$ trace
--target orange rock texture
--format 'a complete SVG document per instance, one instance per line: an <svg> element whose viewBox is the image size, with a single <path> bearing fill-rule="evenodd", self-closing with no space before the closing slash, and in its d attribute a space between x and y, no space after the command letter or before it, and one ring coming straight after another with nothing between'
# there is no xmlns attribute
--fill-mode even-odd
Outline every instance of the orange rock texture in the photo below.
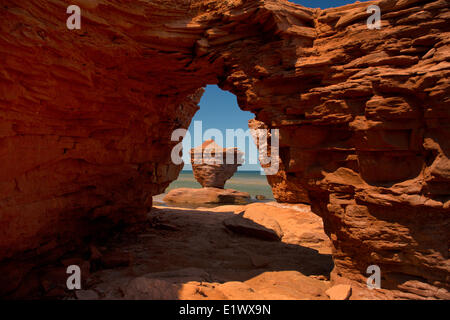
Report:
<svg viewBox="0 0 450 320"><path fill-rule="evenodd" d="M171 134L174 129L189 127L205 84L215 84L237 95L240 108L251 111L270 129L280 128L280 173L270 180L277 199L298 202L310 201L314 211L323 218L325 230L332 240L335 266L332 281L366 284L366 267L378 264L382 273L380 296L407 298L449 298L450 170L450 132L449 128L450 86L450 21L449 1L387 0L360 3L327 10L305 8L283 0L171 0L127 1L123 0L71 1L81 7L81 30L67 30L66 0L34 1L2 0L0 9L0 260L40 256L58 247L75 245L91 234L112 225L141 219L152 205L151 196L162 192L177 176L181 168L171 163ZM367 28L367 6L374 3L381 8L382 28L371 30Z"/></svg>
<svg viewBox="0 0 450 320"><path fill-rule="evenodd" d="M223 148L216 144L214 140L207 140L201 145L190 150L192 169L195 179L200 183L202 187L210 187L223 189L227 180L231 178L244 161L243 158L244 153L236 148Z"/></svg>

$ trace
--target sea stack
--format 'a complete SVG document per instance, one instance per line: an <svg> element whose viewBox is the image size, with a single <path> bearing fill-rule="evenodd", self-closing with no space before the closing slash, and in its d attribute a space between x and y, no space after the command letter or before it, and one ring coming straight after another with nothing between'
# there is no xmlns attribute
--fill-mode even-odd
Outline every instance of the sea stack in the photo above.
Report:
<svg viewBox="0 0 450 320"><path fill-rule="evenodd" d="M223 189L227 180L231 178L243 162L243 157L244 153L238 150L238 148L223 148L216 144L214 140L211 139L206 141L201 145L190 150L191 158L191 162L195 179L204 187L211 187Z"/></svg>
<svg viewBox="0 0 450 320"><path fill-rule="evenodd" d="M207 140L201 145L190 150L194 177L203 187L199 189L193 188L180 188L171 190L164 198L164 202L170 203L187 204L194 206L203 205L236 204L246 204L250 202L250 194L246 192L242 192L230 189L224 189L226 181L231 178L238 168L243 162L243 157L244 153L235 148L223 148L216 144L214 140Z"/></svg>

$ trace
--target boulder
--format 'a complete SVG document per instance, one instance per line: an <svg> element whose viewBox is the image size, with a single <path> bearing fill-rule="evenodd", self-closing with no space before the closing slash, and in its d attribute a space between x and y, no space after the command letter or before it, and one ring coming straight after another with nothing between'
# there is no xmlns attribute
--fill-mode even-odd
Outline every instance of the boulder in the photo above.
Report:
<svg viewBox="0 0 450 320"><path fill-rule="evenodd" d="M178 292L181 286L177 284L167 281L158 279L154 279L142 277L138 277L131 280L126 287L124 291L124 299L129 300L174 300L178 299Z"/></svg>
<svg viewBox="0 0 450 320"><path fill-rule="evenodd" d="M197 189L191 188L180 188L172 190L162 199L167 203L197 205L220 204L246 204L250 202L250 195L245 192L240 192L235 190L206 187L206 188Z"/></svg>
<svg viewBox="0 0 450 320"><path fill-rule="evenodd" d="M226 227L235 233L258 238L260 239L272 241L280 241L283 236L283 232L280 226L276 220L264 214L264 212L256 210L247 210L242 213L226 219L223 222Z"/></svg>
<svg viewBox="0 0 450 320"><path fill-rule="evenodd" d="M173 300L177 299L184 300L194 300L204 299L208 297L215 300L220 299L227 299L224 295L212 285L204 282L210 280L210 275L204 270L197 268L186 268L176 270L161 272L150 273L143 276L132 279L129 283L120 289L124 292L124 299L143 300Z"/></svg>

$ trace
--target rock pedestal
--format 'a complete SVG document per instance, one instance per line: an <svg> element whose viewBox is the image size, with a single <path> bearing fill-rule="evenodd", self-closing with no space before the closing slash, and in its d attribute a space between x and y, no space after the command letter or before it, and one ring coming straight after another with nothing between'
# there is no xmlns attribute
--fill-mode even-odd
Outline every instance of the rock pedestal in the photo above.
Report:
<svg viewBox="0 0 450 320"><path fill-rule="evenodd" d="M238 168L242 163L243 153L236 148L223 148L218 145L212 140L206 140L201 146L191 149L191 161L195 179L204 187L210 187L223 189L227 180L231 178Z"/></svg>
<svg viewBox="0 0 450 320"><path fill-rule="evenodd" d="M382 289L370 291L391 297L419 299L450 299L449 219L450 195L450 76L449 47L450 19L447 0L389 0L373 1L382 11L382 29L368 29L367 2L323 10L306 8L284 0L209 1L127 1L123 0L77 1L82 11L81 30L67 30L66 0L32 1L9 0L1 6L0 41L0 294L13 291L41 257L46 259L47 253L70 250L82 241L120 224L143 220L152 205L152 196L162 193L178 176L181 166L173 163L171 156L177 142L170 139L176 129L188 128L206 84L215 84L235 94L242 110L250 111L269 129L279 129L280 171L268 179L277 201L310 202L313 211L323 217L325 230L332 242L334 263L333 282L352 280L366 288L367 268L374 264L381 268ZM216 184L198 174L201 164L194 168L204 186Z"/></svg>

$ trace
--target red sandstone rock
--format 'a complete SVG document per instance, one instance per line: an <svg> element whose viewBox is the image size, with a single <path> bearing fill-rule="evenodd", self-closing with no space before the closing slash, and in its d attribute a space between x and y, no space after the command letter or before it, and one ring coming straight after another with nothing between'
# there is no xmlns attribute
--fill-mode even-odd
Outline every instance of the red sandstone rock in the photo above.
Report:
<svg viewBox="0 0 450 320"><path fill-rule="evenodd" d="M283 232L280 226L276 220L268 216L257 207L250 207L241 214L235 216L224 220L223 223L227 228L236 233L271 241L279 241L283 236Z"/></svg>
<svg viewBox="0 0 450 320"><path fill-rule="evenodd" d="M179 188L171 190L164 198L163 201L174 204L201 205L205 204L209 205L213 204L217 205L224 204L247 204L250 200L250 195L246 192L242 192L230 189L223 189L206 187L208 188L195 189L193 188Z"/></svg>
<svg viewBox="0 0 450 320"><path fill-rule="evenodd" d="M223 148L219 146L212 139L204 142L201 146L191 149L191 160L194 177L203 187L224 188L226 181L232 177L242 163L243 153L236 148Z"/></svg>
<svg viewBox="0 0 450 320"><path fill-rule="evenodd" d="M176 300L178 297L178 292L180 289L180 285L174 284L170 282L164 280L156 279L150 279L142 277L132 279L125 289L125 293L124 298L128 300Z"/></svg>
<svg viewBox="0 0 450 320"><path fill-rule="evenodd" d="M76 298L79 300L98 300L99 298L99 297L98 293L92 290L76 290L75 293Z"/></svg>
<svg viewBox="0 0 450 320"><path fill-rule="evenodd" d="M283 157L279 157L273 160L279 162L279 171L275 174L267 175L267 179L271 187L275 199L280 202L291 203L310 203L306 189L300 185L288 181ZM280 130L280 143L290 144L290 139L294 140L303 139L311 139L306 129L303 136L299 136L298 132L294 132L285 130ZM248 121L249 128L253 130L264 129L270 128L263 122L253 119ZM264 168L270 166L270 164L261 166ZM253 137L256 143L257 137ZM268 142L271 141L269 137Z"/></svg>
<svg viewBox="0 0 450 320"><path fill-rule="evenodd" d="M117 223L143 220L152 203L152 195L159 194L176 178L182 167L171 164L172 130L187 127L198 107L202 86L215 83L235 94L242 109L252 111L269 129L280 128L280 173L268 179L278 200L292 202L311 202L314 211L323 218L325 230L333 242L335 267L333 282L349 281L365 286L367 266L375 264L381 267L384 281L377 297L424 298L449 298L449 255L450 163L449 96L450 82L448 1L439 0L426 2L393 0L374 1L382 10L382 29L367 30L367 3L357 3L339 8L311 10L282 0L216 1L103 1L94 6L76 0L82 7L82 30L69 31L66 27L66 1L7 1L2 4L0 31L0 189L0 260L16 261L27 250L29 260L37 261L43 254L59 248L73 248L86 236L98 233ZM19 272L13 283L17 286L23 274ZM0 269L9 269L5 262L1 262Z"/></svg>
<svg viewBox="0 0 450 320"><path fill-rule="evenodd" d="M347 300L350 298L352 290L350 285L344 285L340 285L334 286L326 291L326 294L329 296L330 300Z"/></svg>
<svg viewBox="0 0 450 320"><path fill-rule="evenodd" d="M90 260L94 261L98 261L101 260L102 256L102 254L98 248L93 245L91 245L90 248Z"/></svg>
<svg viewBox="0 0 450 320"><path fill-rule="evenodd" d="M130 253L117 251L112 251L114 252L109 252L102 255L100 259L102 266L103 267L107 269L119 267L122 267L130 265L133 260L133 256Z"/></svg>

